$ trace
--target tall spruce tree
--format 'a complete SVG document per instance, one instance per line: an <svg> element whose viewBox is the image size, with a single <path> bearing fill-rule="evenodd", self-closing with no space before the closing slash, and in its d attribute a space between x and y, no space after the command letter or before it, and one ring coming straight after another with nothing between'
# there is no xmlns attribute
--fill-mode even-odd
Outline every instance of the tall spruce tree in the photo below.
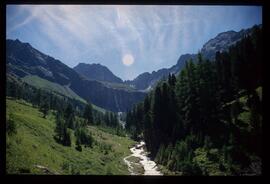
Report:
<svg viewBox="0 0 270 184"><path fill-rule="evenodd" d="M86 120L87 124L89 124L89 125L94 123L93 120L93 109L91 103L88 103L85 108L84 113L84 115L83 115Z"/></svg>

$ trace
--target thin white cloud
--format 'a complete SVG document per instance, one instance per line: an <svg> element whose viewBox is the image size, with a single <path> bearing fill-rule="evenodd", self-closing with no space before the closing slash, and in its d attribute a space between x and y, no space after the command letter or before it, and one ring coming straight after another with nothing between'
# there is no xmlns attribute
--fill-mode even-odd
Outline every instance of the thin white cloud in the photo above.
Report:
<svg viewBox="0 0 270 184"><path fill-rule="evenodd" d="M29 23L37 16L38 12L36 9L33 9L33 11L27 13L30 13L30 15L26 16L25 19L9 28L8 31L8 33L13 31ZM10 18L9 17L9 21L12 21L13 20L25 11L27 11L27 6L23 5L22 4L18 10L20 10L15 14L18 15Z"/></svg>
<svg viewBox="0 0 270 184"><path fill-rule="evenodd" d="M146 31L150 37L151 49L155 49L156 48L161 50L166 47L165 40L166 33L162 32L162 27L176 24L175 22L167 23L162 23L162 19L159 14L159 7L140 7L136 6L132 7L126 6L107 6L100 8L101 7L92 6L88 7L76 5L61 6L45 5L39 6L33 5L24 5L20 7L29 13L25 20L11 29L11 31L19 28L34 20L38 20L43 27L47 29L42 29L48 36L54 43L63 49L69 50L74 39L78 39L84 48L94 46L93 42L99 42L97 41L103 34L100 29L111 31L107 28L114 28L114 34L111 36L115 37L116 43L121 49L122 55L128 52L132 52L132 49L127 47L129 42L136 40L139 48L140 54L145 54L145 46L150 43L144 43L140 30L146 30ZM117 20L115 21L109 20L104 18L106 14L103 10L113 9L117 14ZM144 12L148 11L148 16L139 16L140 11L136 11L140 8L142 8ZM60 33L62 29L64 33L65 34ZM98 7L102 10L97 11ZM69 36L67 38L67 32ZM125 35L121 34L125 33ZM88 11L91 10L95 11Z"/></svg>
<svg viewBox="0 0 270 184"><path fill-rule="evenodd" d="M57 57L70 66L74 66L78 61L78 59L91 59L90 57L97 58L105 62L113 62L120 65L122 57L126 54L132 54L134 57L134 64L126 71L121 74L128 78L134 75L136 68L138 73L147 68L151 70L166 66L171 66L175 64L180 54L184 54L191 51L194 48L200 48L207 38L204 35L214 34L213 25L223 18L226 13L231 17L233 10L216 7L209 7L206 10L204 6L190 7L192 6L148 6L106 5L19 5L13 15L7 16L7 35L20 30L22 28L29 26L33 23L36 26L30 30L37 30L48 41L57 48ZM237 22L241 21L244 17L236 16ZM140 68L143 65L151 65L146 67ZM216 32L223 31L216 28Z"/></svg>

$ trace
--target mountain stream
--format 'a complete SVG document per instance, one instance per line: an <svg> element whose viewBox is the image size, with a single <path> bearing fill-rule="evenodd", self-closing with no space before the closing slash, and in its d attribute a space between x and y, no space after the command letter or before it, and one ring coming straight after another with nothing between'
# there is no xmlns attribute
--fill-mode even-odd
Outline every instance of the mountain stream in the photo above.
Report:
<svg viewBox="0 0 270 184"><path fill-rule="evenodd" d="M147 155L148 155L144 149L145 142L141 141L140 143L129 149L131 150L132 154L124 158L124 162L128 165L129 173L130 171L131 175L163 175L158 169L156 163L150 159ZM135 171L135 167L136 165L142 167L143 167L144 173ZM139 160L139 162L135 163L130 160L131 157L136 157L135 160Z"/></svg>

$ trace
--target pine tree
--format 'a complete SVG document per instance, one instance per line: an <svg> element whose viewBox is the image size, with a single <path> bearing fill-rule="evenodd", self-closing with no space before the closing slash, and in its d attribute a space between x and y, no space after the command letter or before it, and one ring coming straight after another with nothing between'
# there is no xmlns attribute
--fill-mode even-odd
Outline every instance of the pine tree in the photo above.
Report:
<svg viewBox="0 0 270 184"><path fill-rule="evenodd" d="M113 113L112 116L112 127L117 127L119 125L118 116L116 113Z"/></svg>
<svg viewBox="0 0 270 184"><path fill-rule="evenodd" d="M144 112L143 123L143 129L144 141L145 139L147 149L150 150L152 145L152 131L153 127L152 122L153 124L152 119L151 106L151 102L150 99L152 98L147 95L144 101L144 106L143 104L144 109L143 114Z"/></svg>
<svg viewBox="0 0 270 184"><path fill-rule="evenodd" d="M7 83L10 84L6 86L8 86L8 92L9 96L16 98L17 96L17 85L14 83Z"/></svg>
<svg viewBox="0 0 270 184"><path fill-rule="evenodd" d="M161 137L162 117L162 112L161 103L162 105L161 99L162 95L161 93L161 89L158 85L155 90L154 98L153 113L153 129L156 131L153 131L152 136L152 146L151 150L153 153L153 154L157 153L159 145L161 141Z"/></svg>
<svg viewBox="0 0 270 184"><path fill-rule="evenodd" d="M68 130L66 126L64 127L63 140L63 145L67 146L71 146L71 134L69 130Z"/></svg>
<svg viewBox="0 0 270 184"><path fill-rule="evenodd" d="M174 74L172 74L171 77L171 81L170 85L174 87L176 83L176 78Z"/></svg>
<svg viewBox="0 0 270 184"><path fill-rule="evenodd" d="M14 114L12 113L11 112L6 120L6 132L8 135L12 135L17 133L17 126L14 119Z"/></svg>
<svg viewBox="0 0 270 184"><path fill-rule="evenodd" d="M91 103L88 103L85 108L84 113L84 115L83 115L86 120L87 124L89 125L94 123L93 120L93 111L92 113L93 109Z"/></svg>
<svg viewBox="0 0 270 184"><path fill-rule="evenodd" d="M81 152L82 151L82 147L80 143L80 141L77 137L76 141L76 145L75 149Z"/></svg>
<svg viewBox="0 0 270 184"><path fill-rule="evenodd" d="M113 127L114 119L114 115L111 111L110 113L110 120L108 125L111 127Z"/></svg>
<svg viewBox="0 0 270 184"><path fill-rule="evenodd" d="M67 127L73 129L74 129L74 121L75 117L74 110L71 104L69 103L64 112L64 118L66 122Z"/></svg>
<svg viewBox="0 0 270 184"><path fill-rule="evenodd" d="M170 72L168 76L168 81L169 85L172 85L172 78Z"/></svg>
<svg viewBox="0 0 270 184"><path fill-rule="evenodd" d="M36 92L36 94L34 98L34 104L37 104L35 105L40 106L41 102L41 91L39 88Z"/></svg>
<svg viewBox="0 0 270 184"><path fill-rule="evenodd" d="M59 111L58 111L56 116L56 120L55 135L56 133L55 137L57 141L62 142L63 138L64 130L64 122L62 113Z"/></svg>
<svg viewBox="0 0 270 184"><path fill-rule="evenodd" d="M156 155L155 160L156 162L162 164L164 151L165 151L165 147L164 144L161 144L159 147L158 151Z"/></svg>
<svg viewBox="0 0 270 184"><path fill-rule="evenodd" d="M110 113L107 111L106 110L104 120L106 125L109 126L110 124ZM127 118L127 126L128 124L127 129L129 128L128 125L129 127L129 122Z"/></svg>
<svg viewBox="0 0 270 184"><path fill-rule="evenodd" d="M65 146L71 146L71 137L70 132L67 128L67 125L65 121L62 113L58 111L56 116L56 120L55 135L56 133L55 138L57 141Z"/></svg>
<svg viewBox="0 0 270 184"><path fill-rule="evenodd" d="M49 105L47 101L45 99L42 103L41 101L40 110L43 114L43 118L46 118L47 115L49 110Z"/></svg>

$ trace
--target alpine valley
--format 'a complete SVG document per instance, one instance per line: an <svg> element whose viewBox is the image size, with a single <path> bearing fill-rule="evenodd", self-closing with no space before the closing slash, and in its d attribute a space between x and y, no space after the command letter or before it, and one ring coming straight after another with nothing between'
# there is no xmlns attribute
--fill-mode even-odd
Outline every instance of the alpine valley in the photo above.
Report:
<svg viewBox="0 0 270 184"><path fill-rule="evenodd" d="M104 175L211 175L262 175L262 103L263 95L262 72L262 35L263 29L261 24L237 32L232 30L220 33L203 45L198 53L188 53L181 55L174 65L169 68L162 68L156 71L142 73L132 80L124 80L117 76L107 67L90 60L86 63L80 62L72 69L61 61L43 53L18 39L6 39L6 174ZM118 18L124 22L118 21L117 28L122 31L128 22L123 21L119 10L117 9ZM131 55L123 64L127 66L133 62ZM56 20L62 20L62 16L57 16ZM172 26L166 23L163 27ZM67 11L68 7L63 9Z"/></svg>

